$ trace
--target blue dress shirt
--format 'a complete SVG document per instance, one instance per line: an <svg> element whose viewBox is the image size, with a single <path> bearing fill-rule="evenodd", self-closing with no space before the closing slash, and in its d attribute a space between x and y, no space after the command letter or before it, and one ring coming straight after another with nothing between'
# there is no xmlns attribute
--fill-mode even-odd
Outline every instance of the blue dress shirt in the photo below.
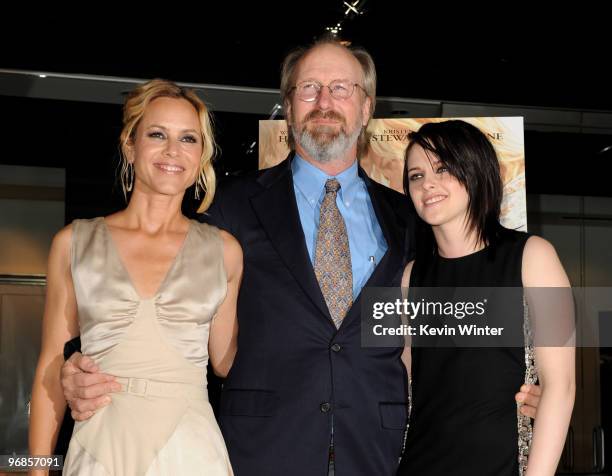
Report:
<svg viewBox="0 0 612 476"><path fill-rule="evenodd" d="M320 207L325 194L324 185L329 178L336 178L341 186L337 196L337 205L346 225L349 241L353 279L353 299L355 300L377 265L387 250L387 245L373 208L365 182L358 174L358 165L356 160L350 167L334 177L328 175L296 154L291 164L295 194L300 218L310 259L314 267L314 259L320 214Z"/></svg>

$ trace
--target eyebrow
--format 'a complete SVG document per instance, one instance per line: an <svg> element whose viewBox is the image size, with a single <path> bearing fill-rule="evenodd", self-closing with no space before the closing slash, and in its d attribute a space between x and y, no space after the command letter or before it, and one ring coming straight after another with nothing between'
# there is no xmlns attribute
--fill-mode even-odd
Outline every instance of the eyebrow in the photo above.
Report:
<svg viewBox="0 0 612 476"><path fill-rule="evenodd" d="M419 167L413 167L409 169L408 168L408 172L410 172L416 170L421 170L421 168Z"/></svg>
<svg viewBox="0 0 612 476"><path fill-rule="evenodd" d="M165 127L157 124L152 124L147 127L149 128L157 128L165 130L169 130ZM198 134L198 131L194 129L185 129L180 132L187 133L185 132L190 132Z"/></svg>
<svg viewBox="0 0 612 476"><path fill-rule="evenodd" d="M322 82L314 78L307 78L297 81L296 84L297 84L305 82L316 82L322 84L324 84ZM334 82L339 81L343 82L344 81L349 82L353 82L354 81L348 78L336 78L331 80L328 84Z"/></svg>

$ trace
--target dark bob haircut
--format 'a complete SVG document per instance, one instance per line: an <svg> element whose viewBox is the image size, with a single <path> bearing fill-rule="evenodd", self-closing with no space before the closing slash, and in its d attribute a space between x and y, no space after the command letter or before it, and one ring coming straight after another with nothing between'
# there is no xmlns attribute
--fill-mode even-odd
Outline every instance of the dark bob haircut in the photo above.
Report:
<svg viewBox="0 0 612 476"><path fill-rule="evenodd" d="M410 142L405 152L405 163L403 173L403 185L405 193L409 195L408 164L407 159L412 148L416 145L421 146L428 155L433 154L465 188L468 194L468 230L476 232L478 240L486 245L495 243L502 228L499 221L503 191L499 162L494 148L484 133L474 126L462 120L450 120L445 122L424 124L418 131L409 133Z"/></svg>

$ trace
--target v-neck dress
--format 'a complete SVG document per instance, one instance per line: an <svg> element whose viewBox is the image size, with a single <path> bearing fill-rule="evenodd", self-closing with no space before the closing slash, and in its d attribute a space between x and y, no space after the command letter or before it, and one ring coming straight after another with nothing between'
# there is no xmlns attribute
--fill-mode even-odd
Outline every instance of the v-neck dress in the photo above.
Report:
<svg viewBox="0 0 612 476"><path fill-rule="evenodd" d="M123 391L111 394L112 402L96 412L88 421L76 422L65 463L63 475L174 475L178 474L226 476L233 475L224 441L208 401L206 375L210 324L226 294L226 276L223 261L222 241L217 228L191 221L183 244L154 296L142 300L133 284L103 218L73 221L71 268L77 304L83 354L93 358L102 372L117 376Z"/></svg>

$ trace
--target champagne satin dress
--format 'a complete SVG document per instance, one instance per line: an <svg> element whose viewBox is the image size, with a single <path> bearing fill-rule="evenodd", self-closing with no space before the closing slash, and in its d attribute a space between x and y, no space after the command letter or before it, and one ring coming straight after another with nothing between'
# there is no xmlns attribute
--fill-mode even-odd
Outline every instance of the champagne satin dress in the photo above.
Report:
<svg viewBox="0 0 612 476"><path fill-rule="evenodd" d="M121 392L112 394L112 402L86 421L76 423L65 462L64 475L196 475L225 476L233 474L224 441L208 401L206 375L210 324L226 294L226 279L221 238L218 229L192 220L183 244L155 295L145 300L139 296L122 261L103 218L74 221L71 256L72 274L77 301L83 354L91 356L103 372L117 376L123 388Z"/></svg>

